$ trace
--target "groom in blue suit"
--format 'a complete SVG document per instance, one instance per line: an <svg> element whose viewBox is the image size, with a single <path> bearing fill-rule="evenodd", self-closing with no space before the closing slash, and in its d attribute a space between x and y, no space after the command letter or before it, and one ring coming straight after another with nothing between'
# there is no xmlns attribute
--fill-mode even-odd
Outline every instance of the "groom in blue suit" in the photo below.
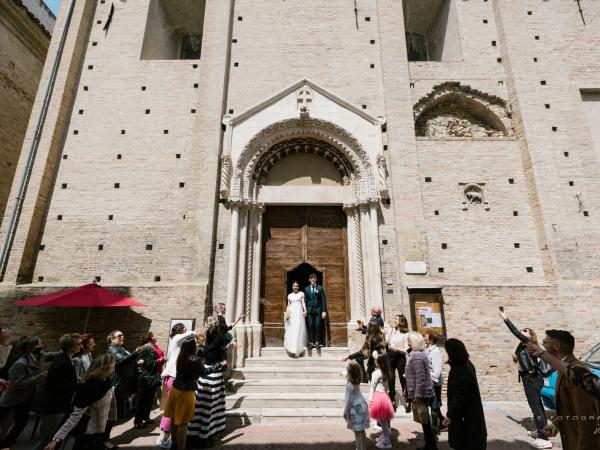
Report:
<svg viewBox="0 0 600 450"><path fill-rule="evenodd" d="M322 337L322 331L323 321L327 316L327 302L324 290L322 286L317 284L317 278L316 274L310 274L309 279L310 284L304 289L306 307L307 311L307 322L309 342L308 344L309 348L319 347L323 346Z"/></svg>

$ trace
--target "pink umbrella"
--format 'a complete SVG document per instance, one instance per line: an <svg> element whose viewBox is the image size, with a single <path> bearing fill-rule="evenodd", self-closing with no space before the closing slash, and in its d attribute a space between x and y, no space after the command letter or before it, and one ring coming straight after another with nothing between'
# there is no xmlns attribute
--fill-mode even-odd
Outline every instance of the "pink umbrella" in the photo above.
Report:
<svg viewBox="0 0 600 450"><path fill-rule="evenodd" d="M88 307L87 311L84 332L86 331L89 319L90 307L116 307L147 306L140 302L94 283L91 283L80 287L72 288L15 302L16 305L23 306L73 307Z"/></svg>

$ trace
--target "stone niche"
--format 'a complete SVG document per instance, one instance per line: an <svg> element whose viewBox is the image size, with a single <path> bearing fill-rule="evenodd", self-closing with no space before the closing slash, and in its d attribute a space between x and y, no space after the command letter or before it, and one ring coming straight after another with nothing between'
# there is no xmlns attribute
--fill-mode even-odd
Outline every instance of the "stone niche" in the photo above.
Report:
<svg viewBox="0 0 600 450"><path fill-rule="evenodd" d="M414 106L415 122L415 131L417 136L439 138L447 137L460 138L472 138L507 137L513 135L511 117L506 101L498 97L481 92L455 82L448 82L434 87L433 91L422 99Z"/></svg>

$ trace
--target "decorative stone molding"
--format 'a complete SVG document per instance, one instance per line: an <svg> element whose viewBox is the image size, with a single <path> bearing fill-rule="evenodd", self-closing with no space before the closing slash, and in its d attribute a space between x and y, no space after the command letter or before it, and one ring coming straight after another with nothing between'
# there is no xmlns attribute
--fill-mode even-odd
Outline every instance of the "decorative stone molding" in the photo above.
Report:
<svg viewBox="0 0 600 450"><path fill-rule="evenodd" d="M421 99L414 105L415 129L417 136L438 137L442 136L453 137L498 137L513 136L513 132L510 107L504 99L474 89L458 82L446 82L434 87L431 93Z"/></svg>
<svg viewBox="0 0 600 450"><path fill-rule="evenodd" d="M336 165L342 174L358 184L358 190L356 194L358 198L378 197L378 192L371 165L368 155L356 138L342 128L327 121L308 117L299 119L287 119L273 124L265 128L255 135L246 145L237 160L231 186L232 196L250 199L256 191L256 184L260 182L260 178L256 178L255 173L262 173L264 168L274 163L278 157L282 157L285 153L285 145L277 145L297 138L302 139L312 139L322 143L318 146L320 154Z"/></svg>
<svg viewBox="0 0 600 450"><path fill-rule="evenodd" d="M305 86L297 92L297 106L300 113L300 118L307 118L310 113L309 109L312 102L312 92Z"/></svg>
<svg viewBox="0 0 600 450"><path fill-rule="evenodd" d="M484 190L485 183L459 183L461 195L462 200L463 210L467 210L471 207L476 207L483 206L486 210L490 211Z"/></svg>
<svg viewBox="0 0 600 450"><path fill-rule="evenodd" d="M229 195L232 164L231 156L227 155L222 157L221 164L220 192L221 199L227 199Z"/></svg>
<svg viewBox="0 0 600 450"><path fill-rule="evenodd" d="M376 160L377 164L378 172L379 192L382 198L389 198L389 193L387 183L387 173L386 160L383 155L378 155Z"/></svg>
<svg viewBox="0 0 600 450"><path fill-rule="evenodd" d="M418 275L425 275L427 272L427 266L425 262L423 261L405 261L405 273L407 274Z"/></svg>

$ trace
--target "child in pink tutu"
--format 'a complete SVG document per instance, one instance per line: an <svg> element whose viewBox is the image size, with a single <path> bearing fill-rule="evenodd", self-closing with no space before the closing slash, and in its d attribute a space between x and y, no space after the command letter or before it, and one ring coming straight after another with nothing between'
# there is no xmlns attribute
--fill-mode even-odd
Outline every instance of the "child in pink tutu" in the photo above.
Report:
<svg viewBox="0 0 600 450"><path fill-rule="evenodd" d="M375 351L374 358L376 361L376 370L373 371L369 396L369 407L370 417L380 423L383 431L381 438L377 439L376 447L382 449L391 449L392 447L390 440L390 422L394 415L394 409L388 393L389 367L386 355L376 355Z"/></svg>

